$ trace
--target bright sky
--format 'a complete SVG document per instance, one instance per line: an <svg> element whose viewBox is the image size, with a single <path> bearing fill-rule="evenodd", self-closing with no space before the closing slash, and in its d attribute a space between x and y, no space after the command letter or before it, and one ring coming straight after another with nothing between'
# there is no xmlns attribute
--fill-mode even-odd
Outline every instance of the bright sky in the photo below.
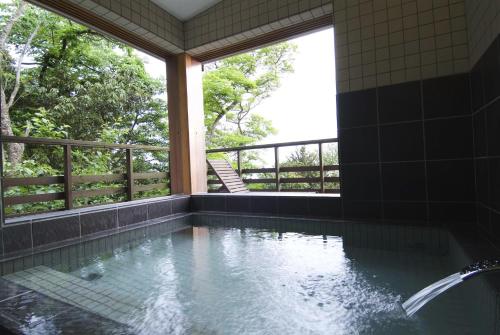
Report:
<svg viewBox="0 0 500 335"><path fill-rule="evenodd" d="M261 143L269 143L308 140L337 137L335 93L336 95L335 78L334 49L334 39L333 29L328 29L290 40L298 46L298 50L294 64L294 73L286 75L283 79L281 87L253 111L271 120L274 126L278 130L278 134L267 137ZM138 53L143 57L146 64L146 70L155 77L165 77L165 62L142 53Z"/></svg>

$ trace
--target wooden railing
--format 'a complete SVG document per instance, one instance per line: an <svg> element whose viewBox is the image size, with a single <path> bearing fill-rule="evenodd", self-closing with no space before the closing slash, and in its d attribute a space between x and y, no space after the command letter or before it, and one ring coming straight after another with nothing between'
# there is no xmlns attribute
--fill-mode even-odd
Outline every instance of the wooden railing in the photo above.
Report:
<svg viewBox="0 0 500 335"><path fill-rule="evenodd" d="M86 141L8 136L1 136L0 143L22 143L26 145L58 146L63 148L63 174L55 176L21 177L2 174L2 193L3 203L5 207L16 205L39 203L60 200L64 200L64 208L58 209L73 209L75 199L90 198L100 196L126 195L125 200L132 201L137 193L154 190L168 190L169 171L138 173L133 171L134 151L150 152L159 151L168 152L168 148L164 147L141 145L112 144L106 143ZM95 175L74 175L72 167L72 152L74 148L95 148L119 151L123 150L125 154L123 173ZM47 186L56 185L63 186L61 192L21 195L5 195L6 191L14 187L27 186ZM92 185L98 183L120 183L120 187L105 187L84 189L86 185ZM157 182L163 179L167 182ZM153 180L153 183L146 183Z"/></svg>
<svg viewBox="0 0 500 335"><path fill-rule="evenodd" d="M249 185L249 189L253 191L266 192L305 192L328 193L340 193L340 180L338 176L339 167L338 164L332 165L324 165L324 145L339 142L336 138L326 139L257 145L215 149L207 150L207 154L213 154L222 153L226 154L231 153L235 154L234 165L236 171L245 183ZM317 146L318 154L318 165L308 166L280 166L279 149L285 147L311 146L312 145ZM242 152L250 150L262 150L265 149L273 149L274 153L274 167L254 168L242 168ZM209 178L208 182L209 188L209 192L218 192L221 188L222 184L220 180L214 178L215 173L209 169L208 174ZM282 174L291 173L304 174L313 172L318 176L296 177L286 178ZM309 187L303 188L283 187L287 185L298 185L300 184L318 184L317 188ZM256 184L274 185L270 188L265 188L253 189L251 186ZM248 175L255 175L257 174L270 174L272 177L267 176L263 178L247 178ZM327 187L328 183L333 183L337 187ZM335 176L326 176L329 172ZM210 190L210 186L217 186L215 187Z"/></svg>

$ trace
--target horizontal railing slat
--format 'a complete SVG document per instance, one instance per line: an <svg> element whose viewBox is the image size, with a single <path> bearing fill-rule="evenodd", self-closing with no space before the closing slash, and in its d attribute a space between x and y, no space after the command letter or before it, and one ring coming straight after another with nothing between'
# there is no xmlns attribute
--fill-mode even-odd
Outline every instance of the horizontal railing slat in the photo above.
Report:
<svg viewBox="0 0 500 335"><path fill-rule="evenodd" d="M126 174L110 174L108 175L88 175L72 176L72 180L74 185L76 185L86 183L106 182L125 181L126 179Z"/></svg>
<svg viewBox="0 0 500 335"><path fill-rule="evenodd" d="M153 190L160 189L165 189L169 186L168 185L167 183L156 183L158 184L139 185L135 185L133 189L135 194L135 192L140 192Z"/></svg>
<svg viewBox="0 0 500 335"><path fill-rule="evenodd" d="M163 179L168 177L168 173L166 172L149 172L145 173L135 173L133 174L133 178L134 180L151 179Z"/></svg>
<svg viewBox="0 0 500 335"><path fill-rule="evenodd" d="M73 197L75 198L90 197L101 196L118 194L122 193L126 193L127 189L126 187L111 187L107 188L103 188L88 190L83 190L73 191Z"/></svg>
<svg viewBox="0 0 500 335"><path fill-rule="evenodd" d="M296 146L309 145L323 143L334 143L338 142L338 138L331 138L327 139L316 140L300 141L290 142L278 143L268 144L256 145L244 146L228 148L224 148L210 149L205 152L212 153L229 152L249 150L262 149L279 147Z"/></svg>
<svg viewBox="0 0 500 335"><path fill-rule="evenodd" d="M4 178L3 181L3 186L6 188L18 186L46 185L59 184L64 183L64 176L48 176L46 177L26 177Z"/></svg>
<svg viewBox="0 0 500 335"><path fill-rule="evenodd" d="M58 200L64 200L65 196L64 192L57 192L55 193L51 193L31 195L19 196L14 196L4 197L4 204L7 206L30 203L43 202Z"/></svg>

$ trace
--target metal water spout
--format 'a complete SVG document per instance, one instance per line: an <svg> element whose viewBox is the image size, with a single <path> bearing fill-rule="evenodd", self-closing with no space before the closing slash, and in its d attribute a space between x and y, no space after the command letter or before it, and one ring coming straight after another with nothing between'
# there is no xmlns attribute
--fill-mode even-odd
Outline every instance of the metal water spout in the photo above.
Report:
<svg viewBox="0 0 500 335"><path fill-rule="evenodd" d="M460 284L465 281L484 273L488 273L498 271L500 271L500 260L483 260L474 263L464 268L460 271L438 281L428 286L415 294L402 304L403 309L404 309L409 317L415 313L431 300L453 287Z"/></svg>
<svg viewBox="0 0 500 335"><path fill-rule="evenodd" d="M500 260L483 260L474 263L462 269L460 273L462 280L467 280L483 273L498 271L500 271Z"/></svg>

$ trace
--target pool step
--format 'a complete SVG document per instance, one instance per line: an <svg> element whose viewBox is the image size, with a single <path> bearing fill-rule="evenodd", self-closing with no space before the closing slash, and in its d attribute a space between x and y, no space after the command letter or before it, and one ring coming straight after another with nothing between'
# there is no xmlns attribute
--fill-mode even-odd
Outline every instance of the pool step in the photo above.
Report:
<svg viewBox="0 0 500 335"><path fill-rule="evenodd" d="M124 292L106 283L99 283L99 280L92 282L64 273L52 269L45 266L39 266L4 276L3 278L41 293L58 300L98 314L104 317L123 324L129 324L130 318L141 306L137 306L141 301L138 297L134 297L132 292Z"/></svg>

